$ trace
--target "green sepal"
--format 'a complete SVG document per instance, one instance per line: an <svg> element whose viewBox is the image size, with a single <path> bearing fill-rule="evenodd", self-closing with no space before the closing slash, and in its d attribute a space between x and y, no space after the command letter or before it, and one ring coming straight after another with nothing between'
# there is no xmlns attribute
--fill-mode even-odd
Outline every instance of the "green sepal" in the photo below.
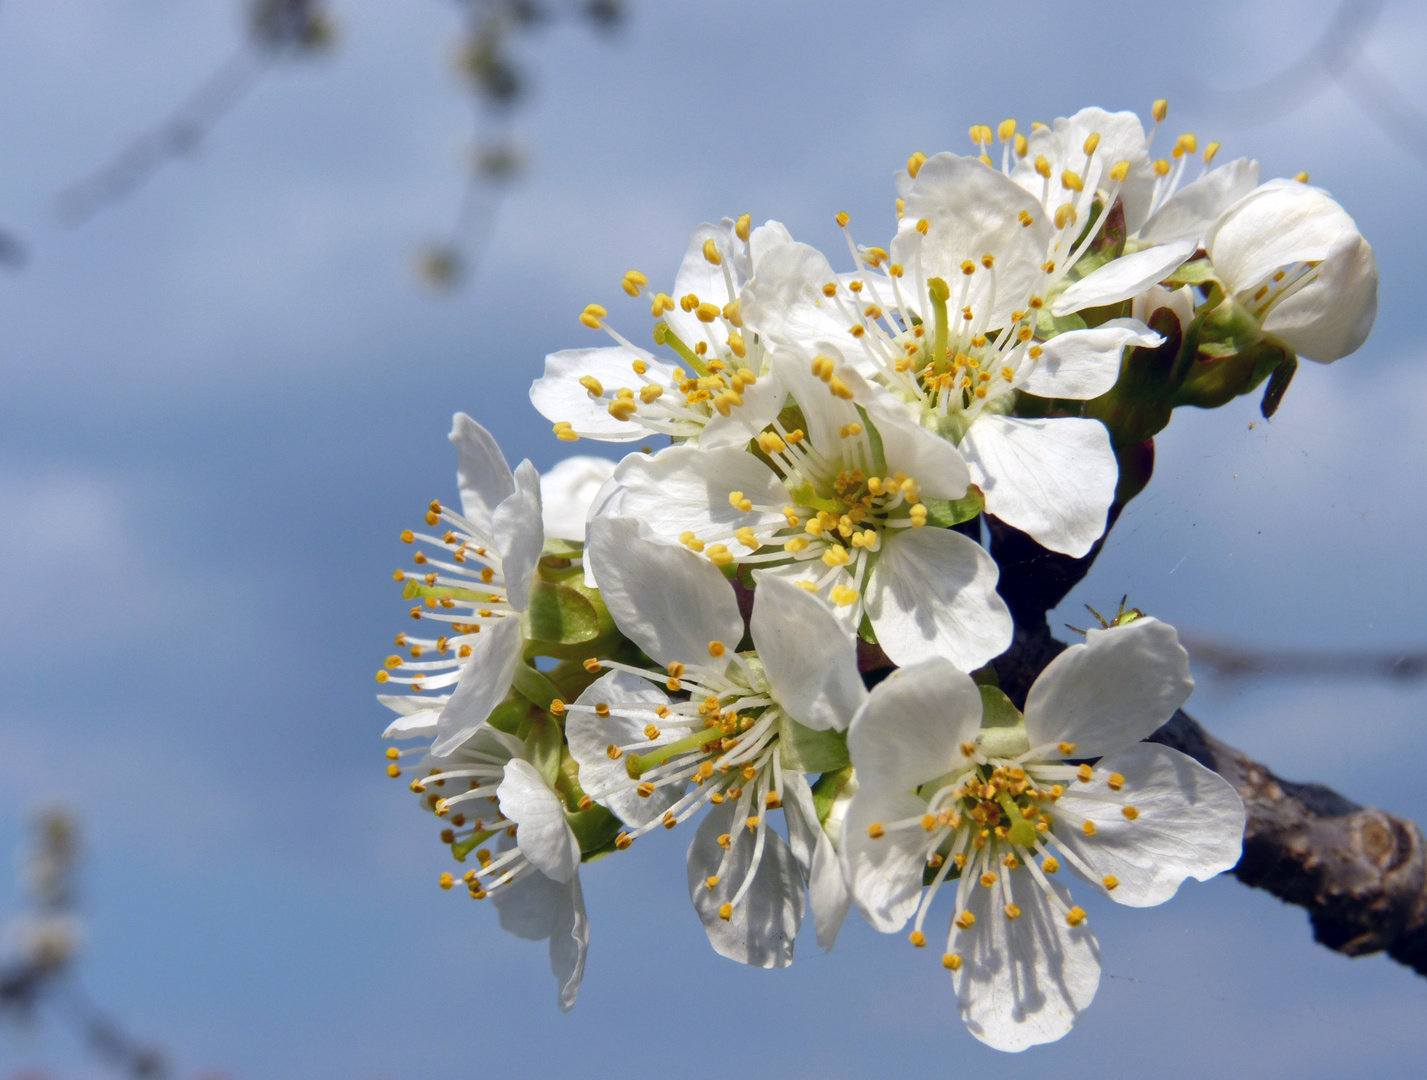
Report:
<svg viewBox="0 0 1427 1080"><path fill-rule="evenodd" d="M984 495L975 485L969 485L965 496L956 500L948 500L925 498L921 499L927 508L927 524L939 527L950 527L974 519L984 510Z"/></svg>
<svg viewBox="0 0 1427 1080"><path fill-rule="evenodd" d="M1172 288L1186 285L1217 284L1218 280L1213 268L1212 262L1207 258L1185 262L1172 274L1165 280L1166 286Z"/></svg>
<svg viewBox="0 0 1427 1080"><path fill-rule="evenodd" d="M852 791L856 790L855 770L850 764L839 769L824 774L811 786L815 810L820 825L825 825L832 811L835 801L852 784Z"/></svg>
<svg viewBox="0 0 1427 1080"><path fill-rule="evenodd" d="M622 822L613 814L605 808L596 804L585 810L566 814L566 820L580 844L582 862L589 862L615 850L614 841L622 827Z"/></svg>
<svg viewBox="0 0 1427 1080"><path fill-rule="evenodd" d="M555 790L561 777L561 760L563 745L563 733L558 723L546 713L537 713L531 718L528 730L523 739L526 758L539 772L547 785Z"/></svg>
<svg viewBox="0 0 1427 1080"><path fill-rule="evenodd" d="M1069 331L1086 329L1088 324L1080 312L1059 316L1053 315L1048 305L1038 311L1036 325L1036 335L1042 339L1049 339Z"/></svg>
<svg viewBox="0 0 1427 1080"><path fill-rule="evenodd" d="M526 642L524 653L527 662L538 655L564 660L580 660L609 654L622 643L623 639L597 590L585 586L583 564L553 554L539 560L527 610L521 616Z"/></svg>
<svg viewBox="0 0 1427 1080"><path fill-rule="evenodd" d="M548 709L552 701L559 697L559 692L552 682L542 673L525 663L516 663L512 682L516 691L530 702L542 710Z"/></svg>
<svg viewBox="0 0 1427 1080"><path fill-rule="evenodd" d="M525 722L532 714L532 706L526 698L511 691L505 699L493 709L486 721L490 726L506 734L517 735Z"/></svg>
<svg viewBox="0 0 1427 1080"><path fill-rule="evenodd" d="M982 724L978 739L982 751L991 757L1016 757L1030 748L1022 714L999 688L982 684L979 688L983 706Z"/></svg>
<svg viewBox="0 0 1427 1080"><path fill-rule="evenodd" d="M978 686L999 687L999 678L993 664L988 663L982 667L970 673L972 679Z"/></svg>
<svg viewBox="0 0 1427 1080"><path fill-rule="evenodd" d="M555 560L559 559L570 560L583 557L584 543L558 538L546 537L542 549L542 562L546 559Z"/></svg>
<svg viewBox="0 0 1427 1080"><path fill-rule="evenodd" d="M591 640L599 635L600 630L598 613L588 599L573 588L536 579L532 582L530 600L522 619L526 640L559 645L573 645Z"/></svg>
<svg viewBox="0 0 1427 1080"><path fill-rule="evenodd" d="M1006 694L997 686L979 682L978 687L981 696L983 708L982 728L996 728L1015 727L1023 722L1023 715L1014 705Z"/></svg>
<svg viewBox="0 0 1427 1080"><path fill-rule="evenodd" d="M820 731L808 728L784 714L779 723L779 750L783 769L804 773L827 773L836 771L850 764L845 732L830 730Z"/></svg>

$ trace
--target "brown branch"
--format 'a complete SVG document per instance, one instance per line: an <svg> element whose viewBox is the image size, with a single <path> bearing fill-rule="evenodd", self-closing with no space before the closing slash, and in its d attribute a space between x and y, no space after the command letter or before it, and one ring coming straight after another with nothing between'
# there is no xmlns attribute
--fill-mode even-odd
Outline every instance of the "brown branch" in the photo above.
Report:
<svg viewBox="0 0 1427 1080"><path fill-rule="evenodd" d="M1248 812L1243 854L1233 872L1239 880L1307 910L1317 942L1352 957L1382 951L1427 976L1427 843L1416 824L1374 808L1361 806L1320 784L1285 781L1241 752L1217 740L1182 710L1150 738L1187 754L1226 778L1240 792ZM1003 550L1014 557L1002 564L1003 591L1017 619L1013 646L994 663L1002 688L1020 708L1035 677L1067 646L1051 636L1044 613L1064 597L1094 559L1073 560L1048 552L1035 556L1030 539L993 521L992 539L999 563ZM1003 581L1009 567L1015 579Z"/></svg>

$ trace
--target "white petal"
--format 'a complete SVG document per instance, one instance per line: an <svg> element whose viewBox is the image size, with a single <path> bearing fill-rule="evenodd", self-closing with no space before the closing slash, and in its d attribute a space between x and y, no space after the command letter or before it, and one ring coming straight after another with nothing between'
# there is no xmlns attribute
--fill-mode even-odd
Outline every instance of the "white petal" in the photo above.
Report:
<svg viewBox="0 0 1427 1080"><path fill-rule="evenodd" d="M765 576L758 581L750 626L753 642L766 671L775 700L798 722L815 730L845 730L867 694L858 672L855 642L825 601L781 577Z"/></svg>
<svg viewBox="0 0 1427 1080"><path fill-rule="evenodd" d="M750 234L749 245L752 261L752 270L755 275L762 260L771 249L794 241L786 226L779 222L771 220L753 229Z"/></svg>
<svg viewBox="0 0 1427 1080"><path fill-rule="evenodd" d="M578 874L562 885L537 872L528 874L511 884L498 887L490 895L491 902L497 907L501 928L525 940L548 940L551 970L557 981L557 1002L562 1012L568 1012L575 1002L583 975L589 939L589 928Z"/></svg>
<svg viewBox="0 0 1427 1080"><path fill-rule="evenodd" d="M805 778L799 774L786 774L782 795L790 847L807 881L818 945L827 951L833 947L851 902L851 894L846 884L837 852L818 821L811 790Z"/></svg>
<svg viewBox="0 0 1427 1080"><path fill-rule="evenodd" d="M683 548L657 543L641 538L639 523L630 517L599 516L591 525L590 547L598 561L602 597L619 629L660 664L707 662L710 642L723 642L728 649L736 648L743 635L743 622L732 586L713 563Z"/></svg>
<svg viewBox="0 0 1427 1080"><path fill-rule="evenodd" d="M638 796L636 781L629 777L624 758L610 760L606 749L612 744L622 746L644 741L643 727L658 720L653 709L669 703L667 693L647 680L623 671L610 671L585 689L574 704L591 708L601 702L611 706L607 718L579 709L570 711L565 727L570 751L578 765L581 787L597 801L631 826L641 826L662 815L684 791L684 783L659 787L648 799ZM647 704L647 710L633 707Z"/></svg>
<svg viewBox="0 0 1427 1080"><path fill-rule="evenodd" d="M466 741L480 726L509 691L516 664L521 662L523 636L518 617L510 616L486 624L470 643L472 652L461 674L455 690L443 708L438 728L438 736L432 748L433 754L446 755Z"/></svg>
<svg viewBox="0 0 1427 1080"><path fill-rule="evenodd" d="M569 881L578 871L580 863L580 846L566 819L563 801L547 784L535 766L522 759L514 759L507 763L497 795L502 812L518 826L516 839L522 853L535 867L548 877L560 883Z"/></svg>
<svg viewBox="0 0 1427 1080"><path fill-rule="evenodd" d="M756 457L738 446L713 449L681 445L667 448L652 456L632 455L619 464L613 477L624 489L620 497L620 513L638 520L645 533L665 543L675 543L686 530L707 541L711 536L730 537L735 530L746 525L761 533L786 526L780 507L787 502L787 492L773 472ZM729 495L737 489L756 505L773 508L765 511L742 512L730 504ZM737 554L742 546L730 539L729 548Z"/></svg>
<svg viewBox="0 0 1427 1080"><path fill-rule="evenodd" d="M562 909L569 901L569 883L557 882L535 871L525 875L507 885L498 886L489 896L496 907L502 929L524 940L538 941L548 939L562 916ZM515 843L502 836L498 842L498 851L506 851Z"/></svg>
<svg viewBox="0 0 1427 1080"><path fill-rule="evenodd" d="M687 865L690 898L717 953L750 966L766 968L789 966L793 959L794 941L804 915L806 900L803 879L787 843L771 829L766 830L763 851L756 869L751 863L756 840L741 820L734 821L735 802L729 800L706 814L688 850ZM752 885L726 921L720 917L719 907L731 899L749 872L757 873ZM728 865L722 865L725 852L717 843L718 835L730 833L732 840ZM721 879L713 890L707 889L707 879L716 875Z"/></svg>
<svg viewBox="0 0 1427 1080"><path fill-rule="evenodd" d="M1241 853L1246 815L1241 797L1225 779L1180 752L1155 744L1141 743L1101 759L1089 784L1072 783L1055 806L1095 822L1096 834L1088 837L1078 828L1057 828L1054 835L1095 871L1097 885L1105 875L1113 875L1120 883L1109 894L1114 901L1133 907L1155 906L1171 898L1186 877L1203 881L1236 865ZM1126 819L1117 803L1102 801L1108 794L1139 812L1134 821ZM1118 795L1109 791L1108 777L1117 772L1126 779ZM1101 802L1082 796L1101 796Z"/></svg>
<svg viewBox="0 0 1427 1080"><path fill-rule="evenodd" d="M1035 172L1034 163L1041 154L1048 158L1055 178L1050 185L1047 210L1052 210L1065 194L1059 182L1062 171L1068 169L1081 174L1087 193L1110 187L1103 173L1122 160L1130 162L1129 174L1118 192L1124 208L1127 229L1132 234L1141 226L1147 215L1156 178L1149 157L1147 140L1139 116L1129 111L1112 113L1097 107L1088 107L1069 118L1057 118L1050 127L1032 131L1029 135L1028 154L1012 169L1012 178L1039 198L1046 189L1045 181ZM1087 163L1084 151L1085 140L1092 134L1099 136L1099 144L1094 157Z"/></svg>
<svg viewBox="0 0 1427 1080"><path fill-rule="evenodd" d="M675 299L692 294L702 302L712 303L721 309L731 301L737 299L747 280L748 269L743 242L737 239L734 220L725 218L718 224L701 223L694 231L675 280ZM663 317L690 349L699 341L706 340L710 329L715 325L700 322L695 314L677 306ZM713 240L723 261L719 266L710 263L704 253L704 245L709 238ZM730 294L728 281L731 276L733 289Z"/></svg>
<svg viewBox="0 0 1427 1080"><path fill-rule="evenodd" d="M515 492L497 506L492 516L493 538L501 557L501 566L508 602L518 611L524 611L528 604L532 578L544 544L539 474L526 459L514 472Z"/></svg>
<svg viewBox="0 0 1427 1080"><path fill-rule="evenodd" d="M562 904L550 936L549 950L551 970L557 981L557 1002L561 1012L569 1012L574 1005L582 982L589 942L589 926L578 873L565 885L569 899Z"/></svg>
<svg viewBox="0 0 1427 1080"><path fill-rule="evenodd" d="M1259 162L1241 158L1210 171L1175 193L1148 219L1139 231L1139 239L1145 244L1160 244L1189 239L1199 242L1219 216L1232 205L1255 189L1259 176Z"/></svg>
<svg viewBox="0 0 1427 1080"><path fill-rule="evenodd" d="M1132 304L1132 318L1146 323L1155 312L1162 308L1168 308L1174 313L1181 328L1188 327L1194 317L1197 299L1194 289L1187 284L1171 291L1155 284L1134 298Z"/></svg>
<svg viewBox="0 0 1427 1080"><path fill-rule="evenodd" d="M926 527L901 529L894 535L884 536L882 554L870 574L865 593L866 608L882 648L895 664L904 665L937 656L947 658L964 670L975 670L1010 646L1013 631L1011 615L995 589L999 571L990 555L978 544L959 533L946 529Z"/></svg>
<svg viewBox="0 0 1427 1080"><path fill-rule="evenodd" d="M910 793L868 791L864 786L853 798L848 809L840 854L845 877L859 910L873 927L883 933L896 932L915 913L921 894L926 855L925 833L921 828L894 830L875 840L868 835L868 827L913 817L926 812L927 802Z"/></svg>
<svg viewBox="0 0 1427 1080"><path fill-rule="evenodd" d="M1014 1052L1062 1038L1096 996L1101 968L1098 945L1087 924L1072 928L1044 898L1027 871L1014 872L1014 898L1022 913L1014 920L1006 918L1002 888L973 885L967 909L977 918L973 928L958 935L956 946L963 958L962 968L953 975L961 1016L974 1036L996 1049ZM1057 881L1050 884L1063 903L1070 905L1069 893Z"/></svg>
<svg viewBox="0 0 1427 1080"><path fill-rule="evenodd" d="M1316 279L1272 308L1263 322L1264 329L1284 340L1305 358L1326 364L1358 350L1371 331L1377 312L1378 275L1374 254L1369 244L1354 232L1342 234L1317 270Z"/></svg>
<svg viewBox="0 0 1427 1080"><path fill-rule="evenodd" d="M972 470L973 479L984 494L986 511L1032 536L1041 546L1075 557L1083 556L1104 532L1108 510L1113 501L1118 478L1118 466L1106 428L1099 421L1072 417L1025 419L986 414L974 422L960 445Z"/></svg>
<svg viewBox="0 0 1427 1080"><path fill-rule="evenodd" d="M1112 389L1119 376L1123 351L1127 346L1155 347L1165 340L1138 319L1113 319L1092 329L1065 332L1040 344L1041 356L1028 376L1017 384L1018 388L1041 397L1086 400L1096 398Z"/></svg>
<svg viewBox="0 0 1427 1080"><path fill-rule="evenodd" d="M577 541L584 541L586 522L595 498L614 471L615 463L607 458L584 455L577 455L562 460L540 476L540 493L544 533L546 537Z"/></svg>
<svg viewBox="0 0 1427 1080"><path fill-rule="evenodd" d="M1075 757L1093 758L1119 751L1145 738L1165 722L1187 700L1193 688L1188 658L1172 626L1152 618L1139 618L1126 625L1088 632L1086 643L1069 647L1044 669L1029 692L1025 710L1027 733L1032 747L1061 742L1075 743Z"/></svg>
<svg viewBox="0 0 1427 1080"><path fill-rule="evenodd" d="M909 238L916 223L923 219L929 223L920 245L921 289L926 279L939 276L951 285L953 297L960 306L970 306L979 319L987 305L991 305L990 326L1004 326L1011 315L1038 287L1048 239L1046 214L1039 202L1008 177L974 159L941 152L924 162L904 201L902 227ZM984 254L995 255L993 303L993 275L978 265ZM960 266L969 259L978 267L967 283ZM919 293L913 301L924 316L928 300ZM1030 228L1021 226L1019 214L1029 213L1035 222ZM965 301L958 300L964 283L969 289Z"/></svg>
<svg viewBox="0 0 1427 1080"><path fill-rule="evenodd" d="M961 750L962 743L974 743L982 720L982 698L973 679L943 658L933 658L895 671L874 688L849 730L848 747L860 783L860 790L908 792L951 771L965 768L969 762Z"/></svg>
<svg viewBox="0 0 1427 1080"><path fill-rule="evenodd" d="M382 738L410 739L414 738L435 739L438 721L443 707L449 699L449 695L418 696L414 695L378 695L378 701L399 714L383 733Z"/></svg>
<svg viewBox="0 0 1427 1080"><path fill-rule="evenodd" d="M769 342L779 344L803 344L822 338L844 337L857 320L841 309L837 300L826 297L822 291L823 286L837 281L838 277L825 256L815 248L802 243L788 243L770 248L758 261L755 277L744 291L740 303L740 312L747 331L756 333Z"/></svg>
<svg viewBox="0 0 1427 1080"><path fill-rule="evenodd" d="M482 531L489 532L493 512L496 506L515 491L513 475L493 436L484 428L464 413L457 413L453 418L453 427L449 437L456 449L458 461L458 482L464 515Z"/></svg>
<svg viewBox="0 0 1427 1080"><path fill-rule="evenodd" d="M1224 213L1205 237L1205 246L1217 274L1232 294L1256 289L1280 268L1299 263L1324 260L1340 236L1359 232L1352 218L1322 190L1292 180L1276 180L1263 184Z"/></svg>
<svg viewBox="0 0 1427 1080"><path fill-rule="evenodd" d="M772 421L783 407L786 391L774 373L770 371L757 376L757 382L741 391L742 404L731 408L727 417L715 410L698 438L698 444L703 450L731 446L743 447Z"/></svg>
<svg viewBox="0 0 1427 1080"><path fill-rule="evenodd" d="M965 458L952 442L923 428L905 404L888 393L879 390L862 399L882 441L888 474L900 471L916 479L923 497L954 500L965 497L971 477Z"/></svg>
<svg viewBox="0 0 1427 1080"><path fill-rule="evenodd" d="M649 429L640 424L617 419L608 412L608 400L593 397L579 381L583 376L593 376L608 395L623 386L637 391L650 381L666 385L672 382L672 367L641 350L615 345L611 347L566 350L547 355L543 377L532 382L530 393L531 403L552 423L568 421L579 434L603 441L626 442L649 437ZM649 368L644 378L633 371L635 361L643 361Z"/></svg>
<svg viewBox="0 0 1427 1080"><path fill-rule="evenodd" d="M1105 306L1127 300L1168 276L1181 266L1198 248L1197 240L1187 239L1153 247L1117 258L1096 269L1070 286L1053 301L1052 308L1055 315L1065 315L1085 308Z"/></svg>
<svg viewBox="0 0 1427 1080"><path fill-rule="evenodd" d="M598 491L591 503L585 524L585 534L588 538L590 524L598 515L619 515L619 503L623 496L623 488L613 474ZM594 564L596 557L587 543L582 560L584 571L584 582L587 588L598 589Z"/></svg>

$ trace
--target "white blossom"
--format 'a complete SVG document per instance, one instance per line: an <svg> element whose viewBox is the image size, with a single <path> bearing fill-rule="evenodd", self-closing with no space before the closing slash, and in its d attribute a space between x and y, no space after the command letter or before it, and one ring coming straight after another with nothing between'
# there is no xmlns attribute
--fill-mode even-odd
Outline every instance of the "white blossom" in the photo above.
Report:
<svg viewBox="0 0 1427 1080"><path fill-rule="evenodd" d="M747 325L772 341L796 344L814 332L851 341L848 353L860 371L911 405L916 422L958 446L991 514L1026 532L1046 548L1079 557L1103 534L1119 474L1108 433L1100 422L1070 415L1037 419L1013 417L1018 391L1048 398L1086 400L1114 387L1125 347L1157 345L1162 339L1137 319L1114 319L1098 327L1037 338L1045 301L1090 241L1071 247L1079 233L1074 205L1049 216L1035 196L978 160L941 154L922 162L906 190L901 228L889 251L874 251L867 266L887 264L886 274L847 280L837 277L824 257L805 245L786 244L769 252L741 305Z"/></svg>
<svg viewBox="0 0 1427 1080"><path fill-rule="evenodd" d="M1205 243L1215 273L1227 292L1256 316L1264 330L1280 338L1306 358L1327 364L1356 350L1367 339L1377 311L1377 268L1372 248L1361 236L1353 219L1325 192L1296 180L1276 180L1263 184L1224 213L1208 233Z"/></svg>
<svg viewBox="0 0 1427 1080"><path fill-rule="evenodd" d="M564 458L540 477L543 528L545 537L581 542L585 539L587 518L601 490L614 471L615 463L608 458L582 455Z"/></svg>
<svg viewBox="0 0 1427 1080"><path fill-rule="evenodd" d="M830 600L850 628L860 627L864 613L885 653L898 664L942 654L969 668L977 668L1008 647L1012 620L995 590L997 567L981 545L947 528L925 528L929 512L925 499L956 500L966 496L969 472L954 445L919 426L901 403L866 383L832 343L824 342L816 355L788 346L773 353L772 371L802 416L802 426L790 429L776 415L757 440L761 457L740 446L717 448L674 446L650 457L630 456L615 471L618 513L637 519L646 535L664 544L681 544L721 566L736 564L794 578ZM602 574L599 553L592 554L596 572Z"/></svg>
<svg viewBox="0 0 1427 1080"><path fill-rule="evenodd" d="M578 875L581 858L580 846L566 819L564 801L527 757L519 739L484 724L446 755L426 754L409 771L416 775L410 786L426 807L450 825L442 837L461 862L473 856L478 865L458 877L448 872L440 875L442 889L462 883L473 900L489 898L497 906L502 927L522 938L549 941L551 969L557 980L558 1004L563 1012L573 1007L580 987L589 940L589 929Z"/></svg>
<svg viewBox="0 0 1427 1080"><path fill-rule="evenodd" d="M671 353L662 357L629 341L609 325L605 308L590 304L580 318L587 327L602 328L618 343L612 347L565 350L547 356L544 374L532 384L530 394L533 405L553 423L556 436L567 442L582 438L629 443L658 433L711 446L736 445L763 428L777 408L778 390L767 380L760 342L744 333L739 296L766 251L792 240L783 225L772 221L754 230L747 215L737 221L725 219L718 225L702 224L695 230L675 282L674 296L655 292L651 306L656 341ZM636 297L646 293L647 277L631 270L621 282L626 292Z"/></svg>
<svg viewBox="0 0 1427 1080"><path fill-rule="evenodd" d="M1132 906L1156 905L1171 897L1185 878L1205 879L1232 867L1239 857L1245 820L1241 799L1225 780L1176 750L1139 742L1170 718L1192 690L1187 657L1171 627L1150 618L1096 631L1048 664L1031 689L1020 723L1007 701L995 716L970 678L941 659L899 670L878 686L851 725L848 746L861 784L847 813L841 854L858 909L881 931L894 932L913 919L912 944L926 946L925 920L938 889L954 875L956 899L941 960L952 976L962 1018L976 1037L1001 1050L1018 1050L1062 1037L1094 997L1100 970L1099 949L1080 909L1056 876L1063 865L1115 901Z"/></svg>
<svg viewBox="0 0 1427 1080"><path fill-rule="evenodd" d="M687 863L691 898L716 952L755 967L787 966L810 892L819 944L831 948L850 902L833 844L820 826L805 772L824 771L833 755L844 755L840 742L821 733L843 731L866 695L857 671L855 643L822 601L788 581L769 576L758 583L750 623L753 651L735 651L745 629L733 589L716 567L688 551L644 541L635 520L605 516L592 522L590 544L598 553L604 599L621 630L663 668L655 672L606 660L608 671L567 708L567 737L585 792L631 826L616 842L622 848L651 829L674 827L709 807L690 846ZM770 814L782 808L788 839L771 829Z"/></svg>
<svg viewBox="0 0 1427 1080"><path fill-rule="evenodd" d="M413 695L380 698L401 717L388 728L387 736L434 738L433 753L447 754L468 739L509 691L524 644L520 615L528 605L532 578L544 542L539 474L526 460L513 473L490 433L465 414L457 413L450 438L457 451L461 512L434 501L425 516L428 527L447 526L441 535L404 531L402 540L416 546L417 572L396 571L397 580L406 582L405 596L419 601L409 612L414 620L449 624L450 632L433 638L399 633L395 644L409 650L409 659L393 653L377 676L378 682L408 685ZM449 695L438 696L422 693L454 687Z"/></svg>

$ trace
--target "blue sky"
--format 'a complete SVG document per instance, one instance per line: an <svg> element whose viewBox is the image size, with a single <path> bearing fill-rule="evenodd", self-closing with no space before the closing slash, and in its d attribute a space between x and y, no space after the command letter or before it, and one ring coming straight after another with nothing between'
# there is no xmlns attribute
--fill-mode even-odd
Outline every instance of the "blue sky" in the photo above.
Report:
<svg viewBox="0 0 1427 1080"><path fill-rule="evenodd" d="M645 316L617 290L630 266L667 283L697 222L750 211L839 256L833 213L847 209L862 243L879 243L892 229L891 174L913 150L968 149L967 126L1171 100L1170 134L1190 129L1280 176L1306 169L1354 214L1380 257L1382 314L1366 348L1329 369L1306 364L1272 425L1245 399L1215 413L1182 412L1159 440L1159 470L1061 616L1121 595L1190 632L1281 646L1421 647L1427 378L1410 293L1427 239L1416 160L1364 117L1338 87L1307 81L1295 110L1264 116L1246 89L1303 54L1328 21L1332 3L1068 4L634 3L631 25L608 43L569 26L546 30L526 53L536 87L522 119L533 168L504 205L482 275L453 297L423 294L409 274L414 246L441 235L459 192L470 114L450 65L457 25L452 4L340 0L338 49L271 73L191 157L77 230L52 223L52 196L185 96L233 48L237 5L156 0L8 0L0 10L0 219L31 245L29 268L0 280L0 609L1 613L0 849L18 843L30 807L61 798L80 810L88 833L86 981L133 1029L168 1045L184 1076L211 1069L238 1079L413 1077L431 1074L724 1075L730 1068L820 1079L994 1066L1001 1075L1239 1071L1258 1076L1338 1077L1350 1069L1398 1074L1427 1051L1427 984L1383 958L1348 961L1311 945L1303 913L1228 880L1193 885L1160 910L1091 910L1107 961L1099 998L1075 1032L1055 1047L1007 1059L984 1049L962 1030L936 960L851 920L831 957L808 939L788 972L745 971L711 953L686 899L682 839L646 842L584 875L594 933L585 987L572 1015L558 1015L543 949L502 936L491 911L434 887L445 862L430 822L383 773L372 673L405 616L389 572L403 554L395 536L455 483L446 433L452 411L465 409L543 469L563 453L524 395L546 352L590 341L575 315L592 300L639 333ZM1190 707L1210 729L1292 777L1328 781L1351 797L1427 821L1415 763L1427 749L1423 687L1273 681L1231 687L1204 677ZM1395 0L1367 45L1371 64L1427 105L1420 59L1427 12ZM44 1063L73 1078L92 1074L65 1036L0 1040L0 1075Z"/></svg>

